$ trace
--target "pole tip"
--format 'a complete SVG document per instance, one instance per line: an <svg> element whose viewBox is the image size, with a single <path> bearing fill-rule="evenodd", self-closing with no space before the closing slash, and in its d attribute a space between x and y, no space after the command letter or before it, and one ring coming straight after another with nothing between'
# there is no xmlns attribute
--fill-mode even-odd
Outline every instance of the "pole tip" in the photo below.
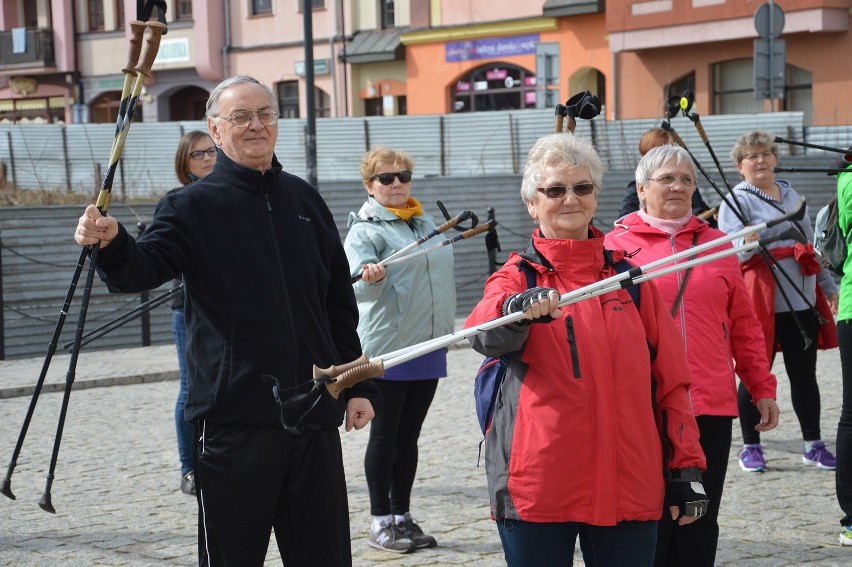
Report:
<svg viewBox="0 0 852 567"><path fill-rule="evenodd" d="M10 485L10 479L4 479L2 486L0 489L0 493L12 500L16 500L16 496L12 493Z"/></svg>
<svg viewBox="0 0 852 567"><path fill-rule="evenodd" d="M56 513L51 501L51 496L49 492L45 492L42 496L39 502L39 505L41 509L47 512L54 514Z"/></svg>

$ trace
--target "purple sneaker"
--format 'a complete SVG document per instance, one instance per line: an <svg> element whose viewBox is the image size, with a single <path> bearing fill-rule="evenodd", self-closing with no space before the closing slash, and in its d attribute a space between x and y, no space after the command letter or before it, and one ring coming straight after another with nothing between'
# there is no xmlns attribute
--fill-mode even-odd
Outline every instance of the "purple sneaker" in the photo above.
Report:
<svg viewBox="0 0 852 567"><path fill-rule="evenodd" d="M828 451L823 442L819 441L814 443L812 449L809 451L805 452L802 458L804 464L809 465L813 465L821 469L828 470L836 470L836 459L834 455Z"/></svg>
<svg viewBox="0 0 852 567"><path fill-rule="evenodd" d="M739 464L741 469L746 472L764 472L766 469L766 465L762 447L759 445L747 445L739 454Z"/></svg>

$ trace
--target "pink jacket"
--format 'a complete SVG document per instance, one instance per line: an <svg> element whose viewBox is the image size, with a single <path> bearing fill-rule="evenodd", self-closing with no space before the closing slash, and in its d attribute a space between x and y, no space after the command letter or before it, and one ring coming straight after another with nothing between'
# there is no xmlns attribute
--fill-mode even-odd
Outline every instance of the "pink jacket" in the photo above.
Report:
<svg viewBox="0 0 852 567"><path fill-rule="evenodd" d="M470 340L477 351L490 356L513 353L486 441L485 460L492 516L536 522L580 522L609 527L623 520L658 520L663 510L665 469L706 468L688 395L690 376L680 336L653 284L641 284L639 312L627 291L622 289L564 306L565 319L527 325L513 324L481 333ZM614 269L605 262L602 232L592 229L594 238L583 240L543 239L536 232L524 257L537 272L537 285L557 288L562 294L615 275ZM518 267L519 255L513 254L502 268L487 280L483 298L465 322L467 327L498 318L506 298L527 288L525 275ZM657 353L652 363L650 349Z"/></svg>
<svg viewBox="0 0 852 567"><path fill-rule="evenodd" d="M755 400L776 397L776 377L771 373L764 347L763 332L745 285L736 256L732 256L694 267L687 280L680 306L674 316L687 349L692 378L690 393L696 415L737 417L736 375L738 375ZM697 245L725 236L723 232L694 217L673 237L645 223L636 212L619 219L614 230L605 236L607 248L627 250L631 255L631 261L640 266L687 249L692 245L694 235L698 235ZM667 307L671 309L685 273L681 271L654 279ZM717 249L700 254L705 257Z"/></svg>

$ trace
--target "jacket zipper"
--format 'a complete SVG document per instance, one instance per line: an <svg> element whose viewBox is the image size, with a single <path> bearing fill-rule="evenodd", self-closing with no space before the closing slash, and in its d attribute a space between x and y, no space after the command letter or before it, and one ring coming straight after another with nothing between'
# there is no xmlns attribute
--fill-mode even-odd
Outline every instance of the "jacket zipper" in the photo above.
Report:
<svg viewBox="0 0 852 567"><path fill-rule="evenodd" d="M264 188L264 195L267 211L267 220L269 225L275 257L282 288L282 294L285 305L285 313L292 343L297 336L290 303L289 293L277 238L274 220L272 214L273 210L271 204L268 188ZM291 376L298 376L296 357L291 355L292 368L291 371ZM294 352L298 352L298 344L293 344Z"/></svg>
<svg viewBox="0 0 852 567"><path fill-rule="evenodd" d="M572 361L572 366L574 378L577 379L581 378L581 373L577 348L576 345L576 339L572 316L567 315L565 320L566 326L568 343Z"/></svg>

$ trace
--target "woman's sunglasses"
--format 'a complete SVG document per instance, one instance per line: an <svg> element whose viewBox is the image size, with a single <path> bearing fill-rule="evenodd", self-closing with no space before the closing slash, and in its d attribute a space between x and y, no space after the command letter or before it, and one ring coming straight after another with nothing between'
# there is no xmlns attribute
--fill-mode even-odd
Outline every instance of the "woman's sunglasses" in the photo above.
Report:
<svg viewBox="0 0 852 567"><path fill-rule="evenodd" d="M562 186L553 186L545 188L537 188L537 191L545 194L547 198L554 199L563 199L569 189L578 197L587 196L593 193L595 188L595 185L591 183L580 183L570 187Z"/></svg>
<svg viewBox="0 0 852 567"><path fill-rule="evenodd" d="M370 181L378 179L381 184L387 186L393 184L394 177L398 178L401 183L407 183L411 181L412 177L412 172L408 170L377 174L370 177Z"/></svg>

